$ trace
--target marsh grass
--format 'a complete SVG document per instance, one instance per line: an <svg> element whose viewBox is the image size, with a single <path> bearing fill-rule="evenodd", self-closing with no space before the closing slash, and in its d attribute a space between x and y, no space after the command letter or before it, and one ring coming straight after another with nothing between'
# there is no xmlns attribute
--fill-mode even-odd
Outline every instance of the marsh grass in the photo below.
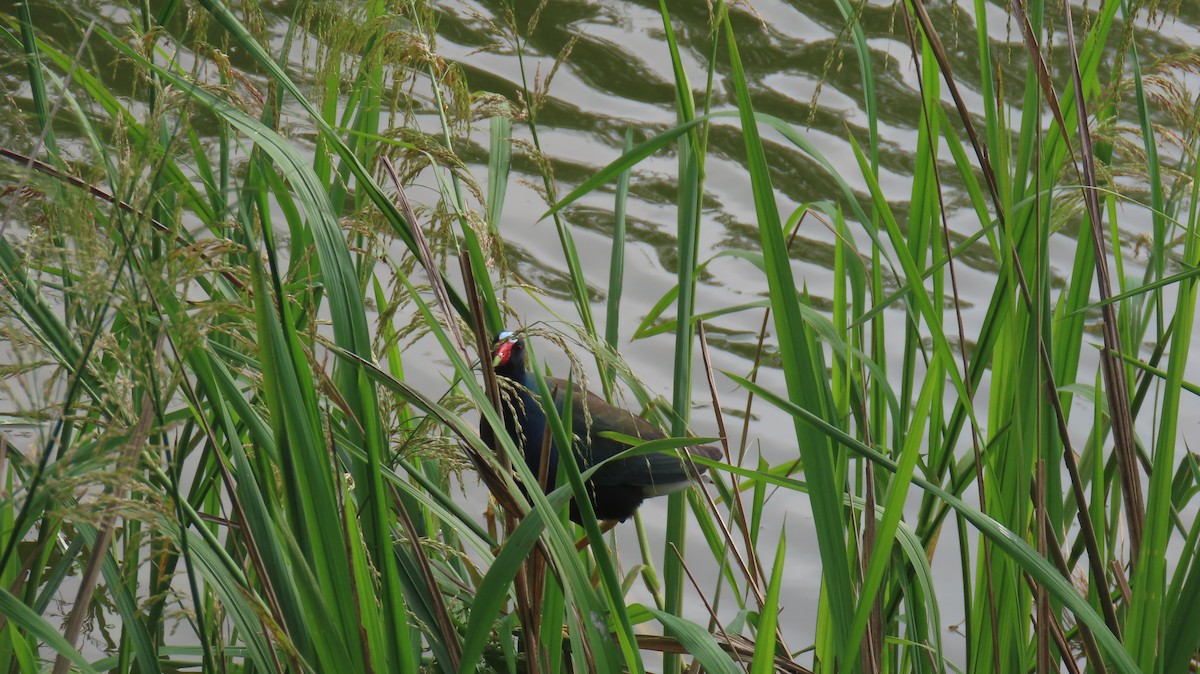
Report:
<svg viewBox="0 0 1200 674"><path fill-rule="evenodd" d="M856 59L868 127L846 129L860 174L841 176L794 123L756 110L737 37L754 26L715 3L707 71L687 73L665 2L660 13L674 78L677 125L645 138L629 132L620 157L570 189L560 189L538 131L554 72L527 71L523 55L541 12L496 16L494 34L522 59L512 100L473 92L462 69L436 54L436 13L419 3L322 4L270 41L254 2L235 13L218 0L131 7L127 23L90 24L73 36L41 34L26 3L5 14L1 38L25 73L21 149L6 147L0 273L5 435L0 435L0 660L6 671L230 671L645 671L647 654L661 650L667 672L691 662L709 672L831 671L856 672L1187 671L1200 647L1200 522L1195 521L1200 465L1179 436L1197 386L1183 379L1193 339L1200 207L1196 92L1186 87L1195 58L1143 54L1120 1L1093 9L1014 2L1013 28L1024 52L996 48L983 2L954 17L973 24L979 71L955 73L924 3L898 3L894 30L911 46L921 101L910 191L884 192L875 67L856 5L840 1L847 59ZM708 382L728 461L701 460L715 481L669 499L662 563L654 563L643 524L633 571L601 544L578 553L565 505L588 478L570 459L551 493L517 488L536 481L508 436L487 448L477 434L473 410L500 429L489 341L513 317L503 300L528 288L508 265L501 214L514 160L535 168L560 243L575 332L536 340L543 352L570 343L595 360L606 397L622 390L676 438L687 436L693 379ZM762 275L762 300L701 313L696 310L705 173L713 126L738 129L758 233L754 249L725 251ZM660 151L677 157L677 284L646 317L621 317L625 203L639 162ZM609 279L585 279L571 231L572 204L612 184L615 203ZM965 604L966 662L949 663L931 561L955 535ZM640 339L674 339L672 400L655 401L616 353L622 324ZM837 283L820 311L791 266L798 227L815 219L827 229ZM799 156L823 170L838 192L782 213L772 158ZM739 320L760 334L751 371L713 372L704 323ZM796 454L773 463L747 449L752 406L772 405L793 418ZM820 603L798 608L782 596L787 549L816 545L823 570ZM984 323L970 333L962 318L956 266L968 255L996 266ZM811 504L816 542L763 526L767 492L778 489ZM431 343L448 368L440 391L420 390L407 374L428 364L405 349ZM460 504L462 476L478 476L492 496L488 520ZM296 41L317 55L306 88L281 64ZM787 611L816 612L814 643L788 643ZM950 231L948 192L979 218L975 232ZM1051 275L1050 240L1070 236L1070 276ZM1151 235L1131 242L1121 227L1124 217L1150 218ZM765 357L784 374L783 391L756 382ZM712 613L705 624L679 617L687 593ZM960 77L978 84L983 110L965 106ZM552 436L565 447L571 422L549 410ZM718 400L719 380L740 384L744 401ZM704 546L684 547L687 520L698 523ZM627 601L631 584L645 584L653 605ZM691 574L700 560L719 568L707 584ZM487 154L485 179L459 156ZM1136 251L1146 262L1139 275L1124 266ZM997 93L1000 71L1024 73ZM742 428L719 412L740 407ZM734 94L717 106L718 79ZM603 540L593 519L582 533Z"/></svg>

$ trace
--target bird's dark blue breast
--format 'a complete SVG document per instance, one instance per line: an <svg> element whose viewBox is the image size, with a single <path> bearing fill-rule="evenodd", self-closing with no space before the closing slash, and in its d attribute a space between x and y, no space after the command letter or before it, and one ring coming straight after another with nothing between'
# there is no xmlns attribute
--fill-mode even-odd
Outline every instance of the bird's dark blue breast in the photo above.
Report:
<svg viewBox="0 0 1200 674"><path fill-rule="evenodd" d="M526 463L535 478L539 476L542 451L545 440L547 421L539 402L531 392L537 385L529 373L525 371L522 383L516 387L515 397L511 393L505 398L515 406L510 415L506 409L505 419L506 427L511 437L521 445ZM552 437L548 440L550 453L547 469L546 484L551 488L555 484L558 467L558 451Z"/></svg>

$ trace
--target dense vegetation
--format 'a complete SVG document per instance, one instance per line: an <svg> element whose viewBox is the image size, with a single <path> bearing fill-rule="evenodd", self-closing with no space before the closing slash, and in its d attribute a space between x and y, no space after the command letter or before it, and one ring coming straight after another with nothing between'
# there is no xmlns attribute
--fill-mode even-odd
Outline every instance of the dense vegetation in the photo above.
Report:
<svg viewBox="0 0 1200 674"><path fill-rule="evenodd" d="M436 51L436 13L419 2L301 3L285 35L266 25L255 2L134 3L69 35L46 35L26 2L0 9L8 94L21 134L5 139L0 284L4 395L0 399L0 667L9 672L62 671L564 671L640 671L657 650L669 672L695 660L707 671L923 672L949 671L930 560L956 535L961 578L966 605L966 671L1186 672L1200 645L1200 523L1195 516L1200 469L1180 433L1197 387L1184 379L1193 339L1200 214L1195 54L1143 54L1134 29L1151 10L1116 0L1085 8L1014 2L1009 26L989 26L986 3L963 8L954 48L973 53L976 72L955 72L923 0L898 3L892 28L910 47L920 93L918 145L902 191L880 177L888 156L878 125L877 67L854 2L840 0L848 68L857 68L866 126L846 128L861 175L840 176L798 125L756 110L738 36L763 29L749 10L713 3L708 71L686 72L664 1L662 28L675 75L677 125L629 139L619 159L561 193L537 130L553 73L518 73L518 92L482 93ZM583 488L577 467L563 461L563 486L549 495L516 487L533 480L510 437L485 447L475 426L479 414L499 427L487 348L498 329L518 324L505 299L529 289L510 267L501 215L514 156L537 173L561 247L574 330L535 329L534 353L568 345L607 397L621 390L675 437L687 436L693 383L726 379L794 418L796 455L759 461L741 429L720 422L727 462L706 462L715 482L670 497L663 555L622 567L604 544L583 551L566 511L566 496ZM673 400L655 400L617 356L627 190L641 160L664 153L677 159L677 282L636 334L674 343ZM757 245L721 253L753 264L765 290L757 301L704 314L695 308L706 168L712 134L735 130L757 216ZM572 236L572 204L598 190L614 195L610 277L585 279ZM790 263L797 227L823 222L838 282L819 311ZM750 372L708 371L704 322L720 318L761 330ZM967 334L961 316L955 262L969 255L995 265L995 284L982 328ZM823 583L820 603L801 607L780 596L787 551L801 545L819 549ZM835 189L792 212L779 211L777 158L812 162ZM811 504L816 541L763 526L765 499L770 492ZM493 18L501 47L520 54L539 17L523 8ZM789 643L782 607L818 614L814 644ZM950 233L945 194L952 189L979 220L969 238ZM499 505L489 520L459 503L477 474ZM448 364L440 394L413 385L406 373L431 359ZM293 49L316 56L302 87L290 68ZM759 362L783 372L784 391L756 384ZM714 615L710 622L680 618L685 593ZM698 523L704 543L680 554L686 523ZM1052 242L1067 238L1073 259L1051 259ZM632 584L644 584L653 603L627 601ZM1149 234L1133 239L1121 224L1149 221ZM561 447L572 429L549 414ZM702 563L718 570L701 582L689 570ZM483 152L465 141L472 132L490 138ZM1146 264L1125 268L1136 247Z"/></svg>

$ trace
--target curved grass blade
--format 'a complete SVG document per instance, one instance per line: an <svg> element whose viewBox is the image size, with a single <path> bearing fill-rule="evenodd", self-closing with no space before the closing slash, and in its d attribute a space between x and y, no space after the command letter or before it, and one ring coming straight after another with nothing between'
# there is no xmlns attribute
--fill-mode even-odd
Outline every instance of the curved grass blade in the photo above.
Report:
<svg viewBox="0 0 1200 674"><path fill-rule="evenodd" d="M24 629L61 655L65 657L82 671L88 674L99 674L76 649L72 647L56 628L52 626L43 618L32 611L27 605L4 588L0 587L0 612L14 624Z"/></svg>
<svg viewBox="0 0 1200 674"><path fill-rule="evenodd" d="M772 311L789 398L798 401L804 408L816 410L822 418L829 413L829 395L820 353L799 309L800 305L762 142L759 136L745 75L739 55L733 26L726 15L724 21L728 52L746 152L772 304ZM854 593L846 549L839 480L835 478L832 447L827 437L795 416L794 421L796 438L811 482L823 486L810 492L823 569L824 586L828 593L834 652L840 652L849 639L853 617ZM836 668L839 663L826 663Z"/></svg>
<svg viewBox="0 0 1200 674"><path fill-rule="evenodd" d="M741 674L740 670L725 651L720 646L711 634L696 624L669 613L650 606L634 605L629 609L644 611L656 618L663 626L665 632L677 639L696 660L704 672L712 674Z"/></svg>

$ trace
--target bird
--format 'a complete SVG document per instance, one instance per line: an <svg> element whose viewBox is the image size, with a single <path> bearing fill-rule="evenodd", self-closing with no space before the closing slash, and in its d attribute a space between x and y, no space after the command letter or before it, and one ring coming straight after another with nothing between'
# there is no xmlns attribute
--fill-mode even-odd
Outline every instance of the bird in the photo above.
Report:
<svg viewBox="0 0 1200 674"><path fill-rule="evenodd" d="M669 494L688 488L706 468L683 460L674 453L655 452L609 462L599 469L585 485L597 520L615 523L629 519L647 498ZM535 477L539 475L546 428L546 416L538 401L536 380L526 368L525 342L512 331L503 331L497 336L492 349L494 372L508 384L500 386L504 400L500 410L506 430L522 449L526 464ZM648 441L668 437L661 430L629 411L613 405L573 383L571 426L575 439L573 450L581 472L628 449L628 445L599 434L610 431ZM547 386L554 394L555 405L561 414L568 383L565 379L546 377ZM549 444L547 491L554 486L560 449L551 437ZM716 447L700 445L684 448L692 454L716 461L723 459L723 453ZM494 432L485 418L480 425L481 440L493 448ZM578 504L571 500L570 517L574 523L583 524Z"/></svg>

